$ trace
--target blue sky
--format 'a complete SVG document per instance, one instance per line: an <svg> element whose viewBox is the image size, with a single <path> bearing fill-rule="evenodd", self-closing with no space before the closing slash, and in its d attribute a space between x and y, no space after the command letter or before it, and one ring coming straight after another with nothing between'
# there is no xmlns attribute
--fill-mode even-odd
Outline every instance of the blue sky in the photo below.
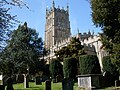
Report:
<svg viewBox="0 0 120 90"><path fill-rule="evenodd" d="M95 34L96 34L101 31L100 28L96 28L93 24L92 21L90 5L88 1L86 0L54 0L55 1L55 5L57 8L59 4L60 8L64 7L66 10L67 3L68 1L69 9L69 15L71 16L69 16L71 28L71 31L72 35L78 34L77 33L77 29L79 29L79 32L83 33L84 32L88 32L90 30L92 33L94 29ZM52 2L53 0L22 0L26 3L27 3L30 9L30 10L26 8L25 7L21 9L14 7L12 7L11 11L10 11L12 15L17 15L18 20L19 20L23 23L20 24L23 24L25 22L27 22L29 27L32 28L36 29L39 34L39 36L43 38L44 41L45 22L46 8L50 8L52 6Z"/></svg>

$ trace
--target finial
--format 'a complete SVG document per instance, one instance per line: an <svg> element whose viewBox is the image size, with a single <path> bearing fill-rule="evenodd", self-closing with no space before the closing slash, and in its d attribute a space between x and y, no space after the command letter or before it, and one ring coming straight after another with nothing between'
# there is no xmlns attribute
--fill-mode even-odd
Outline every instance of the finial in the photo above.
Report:
<svg viewBox="0 0 120 90"><path fill-rule="evenodd" d="M46 6L46 11L48 11L48 6Z"/></svg>
<svg viewBox="0 0 120 90"><path fill-rule="evenodd" d="M80 39L80 36L79 29L78 27L77 32L78 32L76 38Z"/></svg>
<svg viewBox="0 0 120 90"><path fill-rule="evenodd" d="M25 22L23 26L24 26L25 30L27 27L27 22Z"/></svg>
<svg viewBox="0 0 120 90"><path fill-rule="evenodd" d="M55 7L55 3L54 0L53 1L53 9Z"/></svg>
<svg viewBox="0 0 120 90"><path fill-rule="evenodd" d="M94 36L94 31L93 29L92 35Z"/></svg>
<svg viewBox="0 0 120 90"><path fill-rule="evenodd" d="M46 8L46 16L48 13L48 8Z"/></svg>
<svg viewBox="0 0 120 90"><path fill-rule="evenodd" d="M68 3L69 5L68 0L67 1L67 10L69 13L69 6Z"/></svg>
<svg viewBox="0 0 120 90"><path fill-rule="evenodd" d="M91 35L90 29L88 32L89 35Z"/></svg>
<svg viewBox="0 0 120 90"><path fill-rule="evenodd" d="M47 7L46 10L47 11L48 11Z"/></svg>
<svg viewBox="0 0 120 90"><path fill-rule="evenodd" d="M77 31L79 35L79 27L77 30Z"/></svg>

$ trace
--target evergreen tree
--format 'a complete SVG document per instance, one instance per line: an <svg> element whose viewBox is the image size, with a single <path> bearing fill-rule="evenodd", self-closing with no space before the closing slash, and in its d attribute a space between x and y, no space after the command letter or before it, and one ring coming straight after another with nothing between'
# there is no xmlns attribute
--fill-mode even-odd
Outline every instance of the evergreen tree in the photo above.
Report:
<svg viewBox="0 0 120 90"><path fill-rule="evenodd" d="M40 60L40 55L43 49L43 43L41 38L39 38L37 32L36 34L36 30L32 29L27 27L27 23L24 23L24 25L18 27L18 29L13 31L12 36L11 34L11 38L8 42L8 45L7 46L3 52L2 56L1 54L1 59L6 62L7 61L13 64L13 67L11 73L8 74L16 73L14 72L16 71L18 73L28 73L27 69L28 70L29 68L29 73L32 73L33 74L41 70L42 65L44 65L44 61L42 60ZM7 69L12 67L4 67L7 68Z"/></svg>
<svg viewBox="0 0 120 90"><path fill-rule="evenodd" d="M103 61L102 59L103 63L102 61L103 67L104 75L107 80L105 80L105 83L110 86L110 85L114 85L115 81L115 80L119 80L119 73L115 65L111 63L110 56L107 56L103 57Z"/></svg>
<svg viewBox="0 0 120 90"><path fill-rule="evenodd" d="M120 0L91 0L92 15L93 21L95 25L102 28L103 32L103 34L101 34L101 39L103 44L105 48L110 54L112 62L113 63L119 68L120 71L120 64L119 66L120 60L120 50L119 48L120 44L119 46L120 42Z"/></svg>
<svg viewBox="0 0 120 90"><path fill-rule="evenodd" d="M51 63L50 64L50 73L53 79L55 79L57 75L59 75L63 76L62 65L63 64L59 63L61 62L56 59L52 59Z"/></svg>
<svg viewBox="0 0 120 90"><path fill-rule="evenodd" d="M101 74L100 64L99 63L98 59L96 55L83 55L79 57L79 73L83 75L84 74Z"/></svg>
<svg viewBox="0 0 120 90"><path fill-rule="evenodd" d="M78 60L76 60L76 58L69 57L71 58L64 58L63 64L63 68L64 78L68 78L69 79L70 78L76 80L76 75L78 75Z"/></svg>
<svg viewBox="0 0 120 90"><path fill-rule="evenodd" d="M78 60L79 55L83 55L86 54L84 48L84 46L82 46L80 40L79 42L79 38L73 37L70 42L70 44L69 44L58 51L55 51L56 58L57 56L59 60L63 61L63 58L72 57L76 58Z"/></svg>

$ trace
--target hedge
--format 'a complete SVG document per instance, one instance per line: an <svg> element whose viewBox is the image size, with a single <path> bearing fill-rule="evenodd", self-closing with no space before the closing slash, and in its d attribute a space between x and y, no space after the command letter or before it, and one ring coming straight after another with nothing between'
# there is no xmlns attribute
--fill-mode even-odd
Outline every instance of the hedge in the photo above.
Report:
<svg viewBox="0 0 120 90"><path fill-rule="evenodd" d="M63 76L63 68L62 70L63 67L61 63L56 59L53 59L50 64L50 71L51 77L55 79L57 75L59 75Z"/></svg>
<svg viewBox="0 0 120 90"><path fill-rule="evenodd" d="M116 66L115 68L115 64L114 66L111 62L110 56L105 56L105 58L104 56L102 60L103 68L104 76L106 80L104 81L107 85L105 86L109 86L114 85L115 81L115 80L119 80L119 71L118 73Z"/></svg>
<svg viewBox="0 0 120 90"><path fill-rule="evenodd" d="M63 63L63 69L64 77L66 78L70 78L75 79L77 74L78 74L78 60L74 59L76 58L69 57L71 58L64 58Z"/></svg>
<svg viewBox="0 0 120 90"><path fill-rule="evenodd" d="M79 57L79 72L81 75L88 74L101 74L101 71L98 59L96 55L83 55Z"/></svg>

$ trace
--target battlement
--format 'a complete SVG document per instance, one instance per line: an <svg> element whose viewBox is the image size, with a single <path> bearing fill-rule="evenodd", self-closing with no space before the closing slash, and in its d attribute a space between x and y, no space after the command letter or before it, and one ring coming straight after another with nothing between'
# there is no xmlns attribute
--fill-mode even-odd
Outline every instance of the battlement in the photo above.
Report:
<svg viewBox="0 0 120 90"><path fill-rule="evenodd" d="M61 41L61 42L55 44L54 46L50 47L50 49L52 49L59 48L59 49L63 47L68 45L70 43L71 37L70 37L66 39Z"/></svg>
<svg viewBox="0 0 120 90"><path fill-rule="evenodd" d="M54 9L54 10L51 8L49 11L47 8L46 13L46 17L47 17L53 13L53 10L55 13L63 13L67 15L68 15L68 11L63 9L55 8Z"/></svg>
<svg viewBox="0 0 120 90"><path fill-rule="evenodd" d="M79 41L81 42L82 45L84 45L85 48L88 50L92 51L92 52L98 52L100 50L96 49L97 51L95 51L95 48L98 48L97 44L99 43L99 47L100 47L100 45L102 45L102 43L101 44L100 37L96 35L93 36L91 36L86 39L85 39L82 41L82 40ZM55 44L54 46L50 47L50 51L57 51L57 50L60 50L62 47L67 46L70 42L72 37L70 37L58 43ZM54 52L51 52L54 53ZM74 37L75 37L75 36ZM100 42L99 41L100 41Z"/></svg>
<svg viewBox="0 0 120 90"><path fill-rule="evenodd" d="M55 4L53 0L53 4L51 8L50 6L50 9L46 8L46 17L47 17L53 13L53 12L58 13L63 13L67 15L70 13L68 12L69 10L68 4L66 9L63 8L65 7L60 8L59 5L56 9Z"/></svg>
<svg viewBox="0 0 120 90"><path fill-rule="evenodd" d="M81 42L88 44L95 42L101 39L100 38L100 37L96 35L92 36L91 36L86 39L85 39Z"/></svg>
<svg viewBox="0 0 120 90"><path fill-rule="evenodd" d="M88 37L93 37L94 35L95 34L91 34L90 30L88 33L84 32L85 33L79 33L79 29L77 35L76 35L73 37L79 38L80 41L85 41L83 40L90 38Z"/></svg>

